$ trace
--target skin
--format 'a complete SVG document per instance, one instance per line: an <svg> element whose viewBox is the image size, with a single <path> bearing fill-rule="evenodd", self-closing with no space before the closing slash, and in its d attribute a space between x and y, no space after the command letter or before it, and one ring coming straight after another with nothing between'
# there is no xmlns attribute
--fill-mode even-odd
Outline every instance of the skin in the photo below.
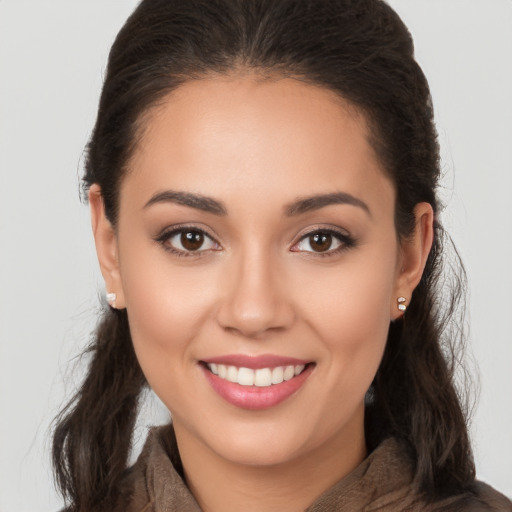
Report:
<svg viewBox="0 0 512 512"><path fill-rule="evenodd" d="M117 294L116 307L127 309L136 354L151 387L171 411L188 485L204 511L302 511L330 486L353 470L366 456L364 429L364 396L375 375L385 347L389 323L401 315L396 302L401 295L409 299L422 274L432 241L433 212L429 204L416 205L416 231L407 242L399 241L394 224L395 190L369 143L365 119L333 92L292 79L263 80L253 76L235 75L185 83L148 116L143 135L121 185L118 225L114 229L105 217L99 186L90 187L92 221L98 255L107 290ZM274 354L314 361L315 368L299 391L277 406L256 411L238 408L225 401L209 386L198 361L227 354ZM154 195L167 190L205 195L222 203L227 214L219 215L167 201L145 206ZM179 236L162 242L156 240L167 228L184 225L205 231L210 237L199 250L180 257L168 248L179 248ZM349 194L367 205L333 204L292 216L286 214L286 207L303 197L340 192ZM332 228L353 239L353 246L334 239L327 252L318 252L307 233Z"/></svg>

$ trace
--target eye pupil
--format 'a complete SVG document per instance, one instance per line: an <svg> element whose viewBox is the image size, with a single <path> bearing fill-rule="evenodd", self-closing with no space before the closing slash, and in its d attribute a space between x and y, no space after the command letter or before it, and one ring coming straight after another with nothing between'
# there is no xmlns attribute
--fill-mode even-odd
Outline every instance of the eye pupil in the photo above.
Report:
<svg viewBox="0 0 512 512"><path fill-rule="evenodd" d="M332 235L325 233L317 233L310 236L310 244L312 249L317 252L324 252L330 249L332 242Z"/></svg>
<svg viewBox="0 0 512 512"><path fill-rule="evenodd" d="M198 250L204 243L204 234L197 232L183 232L181 235L181 243L183 247L187 250L194 251Z"/></svg>

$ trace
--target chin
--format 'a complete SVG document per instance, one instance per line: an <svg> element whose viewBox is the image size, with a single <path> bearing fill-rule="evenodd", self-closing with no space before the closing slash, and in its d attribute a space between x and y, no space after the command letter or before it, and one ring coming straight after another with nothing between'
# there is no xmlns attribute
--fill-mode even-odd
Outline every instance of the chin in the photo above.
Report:
<svg viewBox="0 0 512 512"><path fill-rule="evenodd" d="M210 453L234 464L249 466L273 466L286 463L298 457L311 442L310 435L303 429L297 429L297 423L286 425L286 422L278 421L252 417L252 418L235 421L232 417L230 422L219 419L202 423L208 425L207 430L200 428L195 430L193 436L200 439L202 444L207 447Z"/></svg>
<svg viewBox="0 0 512 512"><path fill-rule="evenodd" d="M296 458L300 454L301 450L288 443L273 439L265 439L261 438L252 442L245 439L231 439L231 444L219 447L219 455L232 463L242 465L256 467L263 467L276 466L288 463Z"/></svg>

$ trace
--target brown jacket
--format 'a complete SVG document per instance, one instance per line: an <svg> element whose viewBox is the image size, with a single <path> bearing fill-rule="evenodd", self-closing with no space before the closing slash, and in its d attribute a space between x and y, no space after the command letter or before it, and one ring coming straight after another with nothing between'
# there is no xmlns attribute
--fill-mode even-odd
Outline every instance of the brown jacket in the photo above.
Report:
<svg viewBox="0 0 512 512"><path fill-rule="evenodd" d="M473 493L454 497L435 504L426 504L419 498L412 485L412 474L411 465L404 451L396 440L388 439L380 444L355 470L324 493L305 512L365 511L363 512L414 512L418 511L437 512L460 512L473 511L512 512L512 503L504 496L485 484L477 482ZM127 476L123 493L124 504L119 506L119 511L128 512L202 512L180 475L182 471L173 430L171 425L152 429L141 454Z"/></svg>

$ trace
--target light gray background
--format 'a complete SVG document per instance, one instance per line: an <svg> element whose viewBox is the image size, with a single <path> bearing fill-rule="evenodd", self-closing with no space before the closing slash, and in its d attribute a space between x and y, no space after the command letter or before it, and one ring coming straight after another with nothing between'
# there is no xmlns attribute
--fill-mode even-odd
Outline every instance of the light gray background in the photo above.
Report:
<svg viewBox="0 0 512 512"><path fill-rule="evenodd" d="M136 4L135 0L0 0L0 511L55 511L61 504L52 487L49 465L49 423L81 376L69 363L87 341L95 320L99 295L103 290L95 258L86 207L78 203L78 175L82 151L92 127L108 50L118 29ZM472 350L480 368L481 394L472 430L479 477L512 496L512 402L509 394L512 387L512 200L512 0L392 0L390 4L397 9L415 36L418 58L429 79L435 103L445 174L443 197L449 205L443 219L459 247L469 273L471 294L470 315ZM141 427L165 415L154 403Z"/></svg>

